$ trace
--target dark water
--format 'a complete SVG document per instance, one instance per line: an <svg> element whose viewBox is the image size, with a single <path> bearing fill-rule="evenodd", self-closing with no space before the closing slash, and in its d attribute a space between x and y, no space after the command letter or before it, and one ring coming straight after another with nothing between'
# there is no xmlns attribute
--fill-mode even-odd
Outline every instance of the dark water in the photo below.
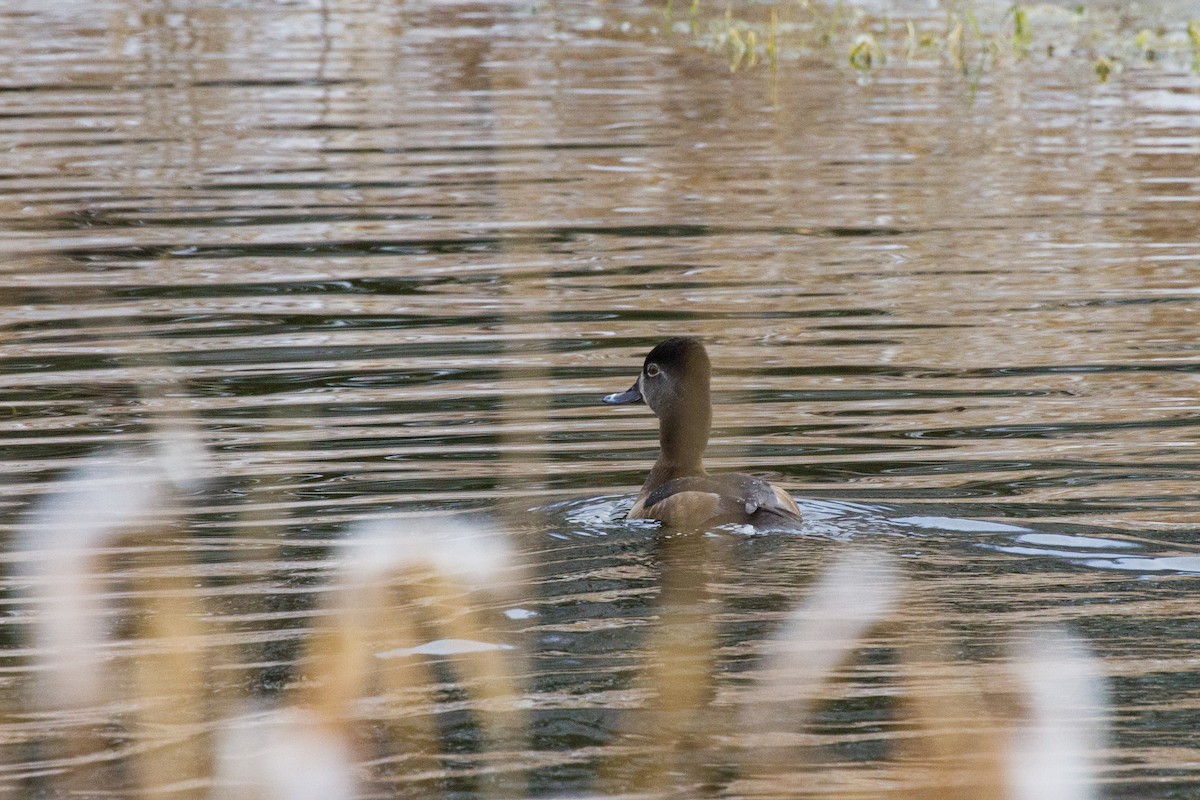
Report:
<svg viewBox="0 0 1200 800"><path fill-rule="evenodd" d="M484 513L510 533L524 576L488 609L512 613L487 634L520 643L519 683L529 734L491 759L470 714L472 696L439 671L431 708L447 758L424 770L372 759L367 794L479 791L492 774L533 774L533 793L658 791L641 762L670 736L656 713L653 667L671 630L698 630L711 717L681 785L754 796L871 796L873 769L906 740L891 681L904 642L938 641L948 661L968 670L1006 660L1008 642L1039 626L1064 624L1088 643L1109 683L1111 736L1097 777L1107 798L1187 797L1200 791L1195 754L1200 674L1196 624L1200 343L1200 84L1193 72L1131 68L1106 84L1070 59L1009 66L973 84L945 65L894 63L867 79L811 59L737 73L681 36L654 35L661 8L632 4L8 4L0 13L0 506L11 571L5 617L3 778L12 793L106 787L122 797L156 781L125 765L139 740L128 690L99 716L37 713L25 698L39 671L26 646L39 607L26 602L15 550L32 504L87 456L153 443L164 420L192 419L211 454L173 529L103 551L113 659L152 652L138 624L159 596L191 598L185 616L205 621L207 711L188 736L214 736L250 697L269 703L289 690L338 568L334 549L358 523L388 517L417 529L462 512ZM739 772L737 715L771 636L837 555L860 548L895 554L920 602L872 639L799 747L821 781L779 779L766 791ZM598 397L628 387L648 347L676 333L703 336L715 363L715 427L708 467L767 473L801 499L810 527L803 535L729 533L683 545L621 518L656 451L655 425L644 408L605 408ZM48 743L85 728L88 738L64 755Z"/></svg>

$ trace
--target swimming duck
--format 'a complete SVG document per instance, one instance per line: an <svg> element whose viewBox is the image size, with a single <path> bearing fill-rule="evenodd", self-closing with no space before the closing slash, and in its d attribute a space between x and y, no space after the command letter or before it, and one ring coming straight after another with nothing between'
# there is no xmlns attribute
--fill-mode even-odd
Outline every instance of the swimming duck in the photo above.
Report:
<svg viewBox="0 0 1200 800"><path fill-rule="evenodd" d="M628 391L607 395L602 400L610 405L645 402L660 421L660 453L627 517L631 519L647 518L661 521L667 527L686 530L733 522L769 526L794 526L800 522L800 511L790 494L758 477L742 473L708 474L701 461L711 428L710 361L702 342L692 337L677 337L661 342L646 356L641 373Z"/></svg>

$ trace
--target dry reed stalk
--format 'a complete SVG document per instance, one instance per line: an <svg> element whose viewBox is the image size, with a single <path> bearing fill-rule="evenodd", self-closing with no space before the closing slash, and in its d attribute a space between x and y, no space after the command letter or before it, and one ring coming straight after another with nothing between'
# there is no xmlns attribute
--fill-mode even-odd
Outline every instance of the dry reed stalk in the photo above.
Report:
<svg viewBox="0 0 1200 800"><path fill-rule="evenodd" d="M346 737L340 731L330 730L325 721L311 710L296 708L251 711L227 721L216 740L211 800L351 800L358 796L359 785L354 755Z"/></svg>
<svg viewBox="0 0 1200 800"><path fill-rule="evenodd" d="M405 522L363 525L348 541L336 587L304 663L303 676L294 695L295 704L314 713L328 729L352 732L362 720L364 700L383 704L389 758L405 752L408 773L433 773L441 756L432 693L434 674L426 660L431 642L439 642L469 695L488 747L494 751L521 747L526 727L524 714L518 707L517 659L510 644L491 642L497 630L475 604L479 590L508 592L513 575L508 540L485 529L423 520ZM518 793L512 781L499 780L486 784L484 795L507 796Z"/></svg>
<svg viewBox="0 0 1200 800"><path fill-rule="evenodd" d="M900 800L1095 800L1095 777L1104 740L1105 689L1095 660L1080 641L1062 630L1033 631L1002 668L957 661L946 646L920 637L936 629L936 603L926 598L919 614L914 612L914 593L891 560L881 554L855 553L836 561L786 623L764 668L755 700L747 704L742 723L744 741L751 746L743 761L747 780L740 793L756 797L896 798ZM821 689L857 651L870 644L869 634L882 626L903 638L896 649L901 691L903 735L892 759L848 769L814 764L801 731L813 719Z"/></svg>
<svg viewBox="0 0 1200 800"><path fill-rule="evenodd" d="M28 701L34 711L88 722L70 724L61 742L45 742L45 748L60 753L68 770L51 782L67 791L95 787L85 765L112 759L95 756L111 748L106 728L119 723L135 741L131 766L138 796L152 796L168 791L179 797L197 796L207 770L207 751L198 734L204 714L203 693L206 670L201 645L200 614L195 592L183 577L188 559L179 557L162 541L174 534L182 510L177 490L195 483L208 458L192 430L177 426L162 433L154 453L119 452L94 455L60 484L62 491L38 504L16 541L27 600L34 614L29 634L37 684ZM132 679L127 686L118 685L115 650L109 629L108 568L111 557L131 544L151 554L156 568L137 572L131 590L134 597L154 601L141 610L142 632L155 640L151 647L139 648L126 658Z"/></svg>

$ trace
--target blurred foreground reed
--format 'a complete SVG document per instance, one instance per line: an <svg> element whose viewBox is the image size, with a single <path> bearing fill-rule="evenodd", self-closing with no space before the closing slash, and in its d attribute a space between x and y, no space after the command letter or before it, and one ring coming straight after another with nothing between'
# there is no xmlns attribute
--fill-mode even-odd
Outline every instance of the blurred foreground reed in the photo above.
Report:
<svg viewBox="0 0 1200 800"><path fill-rule="evenodd" d="M232 665L250 659L232 616L213 607L222 596L201 586L205 549L188 528L191 499L208 457L186 432L175 431L170 449L101 454L74 472L30 515L9 559L14 565L8 680L3 691L7 757L0 784L7 795L280 799L421 796L529 797L530 710L537 702L524 661L529 648L502 610L519 602L526 571L509 536L480 525L425 519L368 522L347 533L329 557L334 565L303 630L282 691L269 694L228 679ZM914 798L1089 798L1094 796L1104 740L1105 688L1096 662L1079 640L1058 629L1016 631L1006 657L978 664L959 658L954 636L937 625L939 601L908 581L894 559L855 542L826 568L748 673L727 681L718 668L711 566L728 557L722 536L663 536L657 622L649 633L635 688L641 707L626 715L597 760L595 797ZM855 691L857 661L867 647L890 654L889 692L896 698L895 748L879 759L850 762L823 758L812 730L823 706ZM476 743L469 751L449 746L442 719L450 713L469 716ZM471 764L469 785L445 781L450 760Z"/></svg>

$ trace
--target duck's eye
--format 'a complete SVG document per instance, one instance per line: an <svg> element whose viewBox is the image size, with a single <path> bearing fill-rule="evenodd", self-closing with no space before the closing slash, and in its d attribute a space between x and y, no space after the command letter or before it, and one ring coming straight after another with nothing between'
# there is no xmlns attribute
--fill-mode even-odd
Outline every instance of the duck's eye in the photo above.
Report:
<svg viewBox="0 0 1200 800"><path fill-rule="evenodd" d="M657 364L651 363L646 366L645 371L646 375L651 378L656 377L660 374L660 369Z"/></svg>

